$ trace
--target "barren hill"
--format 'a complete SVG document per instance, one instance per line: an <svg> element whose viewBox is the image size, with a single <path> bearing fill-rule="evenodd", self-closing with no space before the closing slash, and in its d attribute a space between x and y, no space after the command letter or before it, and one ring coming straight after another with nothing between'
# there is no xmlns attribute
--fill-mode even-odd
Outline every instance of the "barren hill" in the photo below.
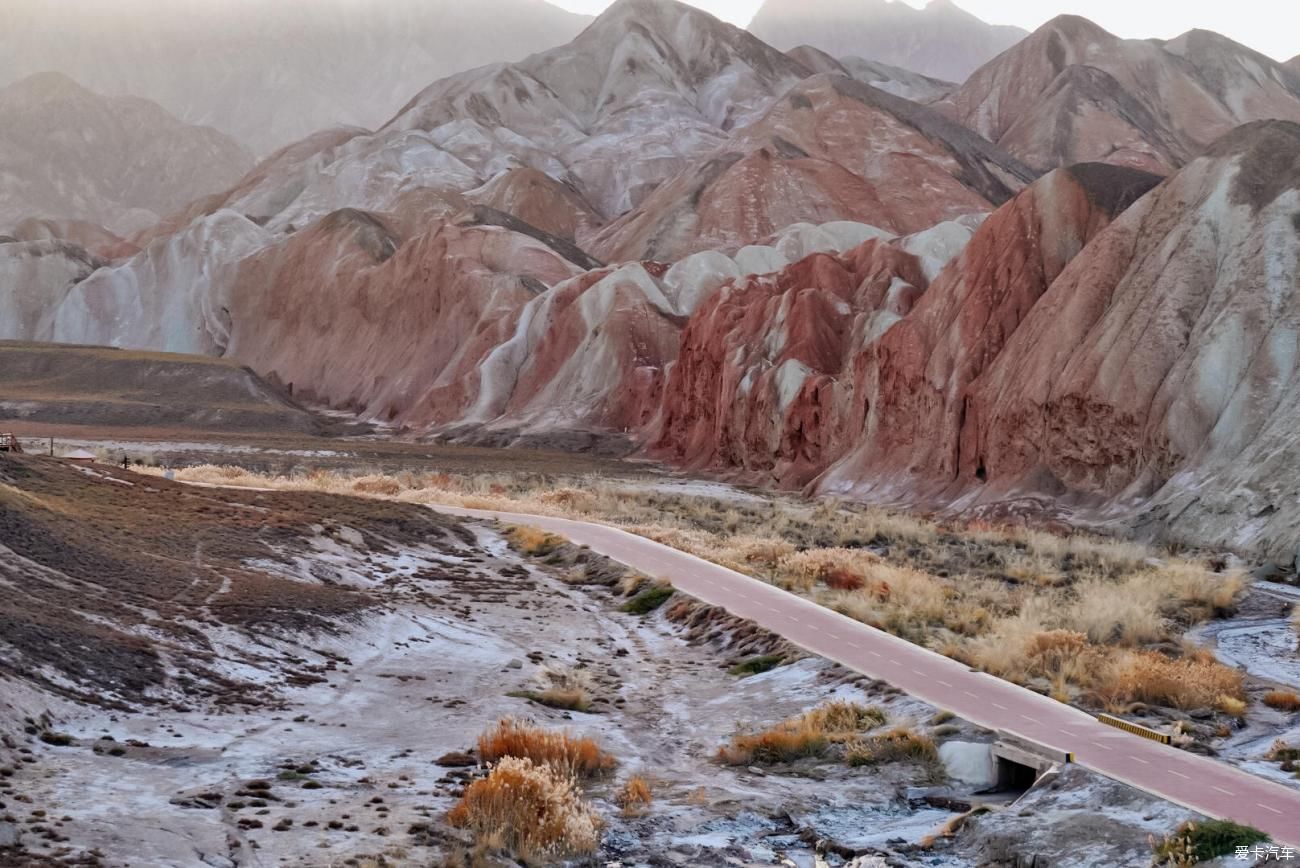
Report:
<svg viewBox="0 0 1300 868"><path fill-rule="evenodd" d="M318 432L323 423L244 366L220 359L97 347L0 341L0 416L12 422L116 428L219 431Z"/></svg>

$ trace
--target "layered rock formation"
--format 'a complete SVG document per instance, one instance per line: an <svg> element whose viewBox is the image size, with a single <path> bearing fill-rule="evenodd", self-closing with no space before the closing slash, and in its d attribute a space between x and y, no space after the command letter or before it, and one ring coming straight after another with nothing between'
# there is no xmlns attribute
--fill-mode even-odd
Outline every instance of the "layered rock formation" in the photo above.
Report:
<svg viewBox="0 0 1300 868"><path fill-rule="evenodd" d="M736 282L702 305L685 329L680 355L665 384L662 415L649 430L652 453L691 466L828 493L994 514L1023 507L1072 512L1075 519L1149 524L1153 531L1266 552L1290 562L1300 536L1295 420L1300 412L1300 222L1300 124L1264 121L1237 129L1163 184L1138 170L1092 163L1050 173L989 217L962 252L928 286L913 262L873 240L847 257L812 256L767 279Z"/></svg>
<svg viewBox="0 0 1300 868"><path fill-rule="evenodd" d="M349 0L170 0L60 0L56 3L9 3L0 35L0 86L41 71L58 70L107 94L128 94L152 99L188 123L214 126L263 155L328 126L344 123L372 128L384 122L415 92L437 78L486 63L516 60L572 39L590 20L539 0L387 0L378 3Z"/></svg>
<svg viewBox="0 0 1300 868"><path fill-rule="evenodd" d="M837 57L860 56L943 80L963 82L975 69L1028 35L1018 27L990 25L959 8L949 0L931 0L920 11L903 2L886 0L765 0L749 26L750 32L785 51L805 43Z"/></svg>
<svg viewBox="0 0 1300 868"><path fill-rule="evenodd" d="M251 155L228 137L214 130L185 124L152 102L134 97L104 97L87 90L65 76L50 73L33 76L0 90L0 225L0 231L30 217L83 220L122 234L141 229L198 197L230 186L253 165Z"/></svg>
<svg viewBox="0 0 1300 868"><path fill-rule="evenodd" d="M913 232L962 215L985 212L1008 198L1034 175L1031 171L986 141L924 107L841 76L816 75L792 88L757 121L741 130L724 145L660 186L638 208L606 227L592 243L593 250L604 259L675 258L708 248L732 248L772 233L793 222L844 219L871 224L895 233Z"/></svg>
<svg viewBox="0 0 1300 868"><path fill-rule="evenodd" d="M997 144L1031 166L1040 170L1094 159L1164 173L1184 164L1202 149L1240 124L1270 118L1300 121L1300 78L1296 72L1218 34L1194 30L1170 41L1121 39L1078 16L1059 16L973 74L964 85L934 106Z"/></svg>

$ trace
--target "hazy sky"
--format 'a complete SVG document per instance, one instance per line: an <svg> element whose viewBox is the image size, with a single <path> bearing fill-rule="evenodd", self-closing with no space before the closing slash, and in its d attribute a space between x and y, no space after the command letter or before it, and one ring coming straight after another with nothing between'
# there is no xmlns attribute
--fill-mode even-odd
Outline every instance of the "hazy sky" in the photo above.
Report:
<svg viewBox="0 0 1300 868"><path fill-rule="evenodd" d="M1300 11L1291 0L1093 0L1070 2L1055 0L955 0L959 6L992 23L1014 24L1031 30L1059 13L1070 12L1084 15L1117 35L1136 38L1156 37L1169 38L1196 27L1217 31L1279 60L1286 60L1300 53ZM686 0L724 19L742 26L747 25L762 0ZM610 0L550 0L555 4L577 12L596 13L609 4ZM918 7L925 5L924 0L894 0Z"/></svg>

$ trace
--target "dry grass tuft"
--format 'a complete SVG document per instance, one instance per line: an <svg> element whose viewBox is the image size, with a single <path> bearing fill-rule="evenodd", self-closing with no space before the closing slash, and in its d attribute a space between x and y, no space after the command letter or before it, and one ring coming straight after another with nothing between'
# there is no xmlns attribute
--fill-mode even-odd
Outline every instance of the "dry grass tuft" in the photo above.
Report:
<svg viewBox="0 0 1300 868"><path fill-rule="evenodd" d="M569 710L586 711L591 705L592 680L589 671L575 667L546 665L540 668L534 676L538 687L534 690L519 691L508 695L519 696L549 707Z"/></svg>
<svg viewBox="0 0 1300 868"><path fill-rule="evenodd" d="M637 816L644 812L653 801L652 789L647 779L641 775L635 774L630 776L619 791L615 798L616 803L622 808L624 814L628 816Z"/></svg>
<svg viewBox="0 0 1300 868"><path fill-rule="evenodd" d="M788 762L807 757L825 757L833 745L841 745L859 737L861 733L883 724L888 719L881 709L844 701L834 701L760 731L738 733L717 752L719 760L730 765L770 764Z"/></svg>
<svg viewBox="0 0 1300 868"><path fill-rule="evenodd" d="M578 779L597 777L614 769L615 759L600 748L594 740L564 732L548 730L510 718L504 718L491 729L483 733L478 740L479 755L484 762L493 763L506 757L528 759L535 763L548 765L562 774Z"/></svg>
<svg viewBox="0 0 1300 868"><path fill-rule="evenodd" d="M1262 702L1272 708L1288 712L1300 711L1300 695L1293 691L1276 689L1270 691L1263 696Z"/></svg>
<svg viewBox="0 0 1300 868"><path fill-rule="evenodd" d="M522 553L530 556L543 557L552 553L566 544L566 540L561 536L528 526L511 526L506 530L505 535L511 546Z"/></svg>
<svg viewBox="0 0 1300 868"><path fill-rule="evenodd" d="M935 766L939 761L937 746L931 736L916 731L909 726L901 725L884 732L870 735L847 745L845 760L852 766L875 765L892 762L912 761Z"/></svg>
<svg viewBox="0 0 1300 868"><path fill-rule="evenodd" d="M1247 702L1239 698L1223 695L1215 699L1214 708L1224 714L1235 717L1244 717L1247 709Z"/></svg>
<svg viewBox="0 0 1300 868"><path fill-rule="evenodd" d="M591 807L582 800L572 779L548 764L538 764L527 758L505 757L493 767L488 777L471 783L458 803L448 813L448 821L454 826L468 829L477 836L492 836L515 858L529 864L545 864L594 852L599 840L600 819Z"/></svg>

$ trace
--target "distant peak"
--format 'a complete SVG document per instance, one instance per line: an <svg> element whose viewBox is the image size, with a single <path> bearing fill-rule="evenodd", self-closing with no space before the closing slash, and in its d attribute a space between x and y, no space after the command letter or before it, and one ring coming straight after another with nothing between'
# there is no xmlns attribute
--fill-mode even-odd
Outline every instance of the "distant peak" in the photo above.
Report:
<svg viewBox="0 0 1300 868"><path fill-rule="evenodd" d="M92 92L65 74L54 70L34 74L11 84L4 91L39 97L43 99L51 99L89 94Z"/></svg>
<svg viewBox="0 0 1300 868"><path fill-rule="evenodd" d="M1064 13L1054 17L1040 27L1039 30L1052 30L1069 33L1094 33L1112 35L1099 25L1083 16L1069 13Z"/></svg>

